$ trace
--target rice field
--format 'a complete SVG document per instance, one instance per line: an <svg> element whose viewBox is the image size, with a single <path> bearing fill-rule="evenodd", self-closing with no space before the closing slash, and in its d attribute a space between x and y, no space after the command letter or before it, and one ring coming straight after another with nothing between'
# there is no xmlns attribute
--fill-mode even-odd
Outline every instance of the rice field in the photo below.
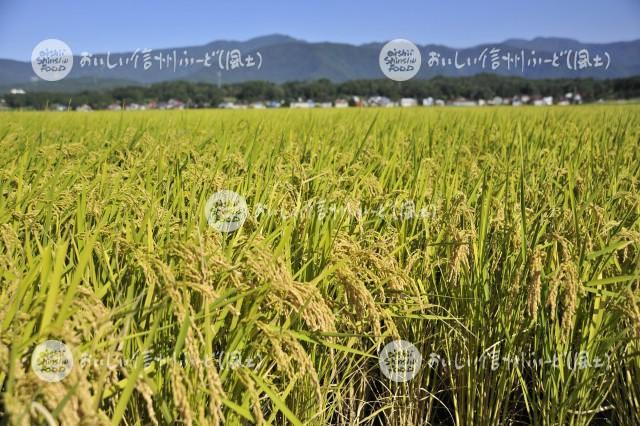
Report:
<svg viewBox="0 0 640 426"><path fill-rule="evenodd" d="M640 424L640 105L604 105L540 108L224 111L50 113L10 112L0 113L0 421L8 424L243 425L539 425ZM74 361L63 380L43 380L34 369L34 348L48 339L65 343ZM391 380L382 367L381 349L398 339L411 343L422 355L409 380ZM225 205L238 229L220 229L213 194L230 190L246 201L246 209Z"/></svg>

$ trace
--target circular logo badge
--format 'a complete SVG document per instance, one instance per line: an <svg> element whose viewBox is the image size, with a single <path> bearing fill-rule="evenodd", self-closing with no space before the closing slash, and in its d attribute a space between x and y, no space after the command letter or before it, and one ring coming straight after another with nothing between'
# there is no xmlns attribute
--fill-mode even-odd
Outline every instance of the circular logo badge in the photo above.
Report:
<svg viewBox="0 0 640 426"><path fill-rule="evenodd" d="M410 342L403 340L397 340L389 343L385 346L379 354L379 365L382 372L387 378L395 382L406 382L412 379L418 374L422 361L422 356L418 349Z"/></svg>
<svg viewBox="0 0 640 426"><path fill-rule="evenodd" d="M232 232L238 229L242 226L248 215L248 208L244 197L233 191L223 190L215 193L209 198L205 206L205 214L209 225L220 232Z"/></svg>
<svg viewBox="0 0 640 426"><path fill-rule="evenodd" d="M421 65L421 54L417 46L409 40L401 39L395 39L384 45L380 52L379 59L379 64L382 71L388 78L397 81L405 81L414 77L420 69Z"/></svg>
<svg viewBox="0 0 640 426"><path fill-rule="evenodd" d="M32 354L31 361L31 367L35 374L42 380L49 382L58 382L64 379L70 373L74 363L72 354L69 348L62 342L55 340L48 340L37 345Z"/></svg>
<svg viewBox="0 0 640 426"><path fill-rule="evenodd" d="M47 39L39 43L32 51L31 60L33 70L36 75L40 78L47 81L57 81L66 77L70 72L73 66L73 54L70 47L63 41L56 39Z"/></svg>

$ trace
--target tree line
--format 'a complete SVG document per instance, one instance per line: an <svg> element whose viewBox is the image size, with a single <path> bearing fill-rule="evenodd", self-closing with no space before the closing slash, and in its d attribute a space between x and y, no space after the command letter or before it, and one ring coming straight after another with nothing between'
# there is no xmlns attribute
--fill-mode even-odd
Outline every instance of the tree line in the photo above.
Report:
<svg viewBox="0 0 640 426"><path fill-rule="evenodd" d="M406 97L420 99L430 97L447 101L459 98L474 100L527 95L532 97L545 96L562 97L568 92L579 93L584 101L640 98L640 76L626 78L602 80L588 79L549 79L533 80L516 77L508 77L489 74L481 74L470 77L437 77L427 80L414 80L403 82L387 80L357 80L340 83L334 83L326 79L302 82L290 82L279 84L262 81L252 81L225 85L220 87L207 83L180 81L163 82L146 86L131 86L71 93L31 92L24 94L7 94L3 95L6 105L12 108L25 108L44 109L54 104L75 107L86 104L95 109L104 108L111 104L161 102L175 99L186 103L187 107L215 107L228 100L244 103L260 101L280 101L286 103L300 99L328 102L341 98L383 96L395 101Z"/></svg>

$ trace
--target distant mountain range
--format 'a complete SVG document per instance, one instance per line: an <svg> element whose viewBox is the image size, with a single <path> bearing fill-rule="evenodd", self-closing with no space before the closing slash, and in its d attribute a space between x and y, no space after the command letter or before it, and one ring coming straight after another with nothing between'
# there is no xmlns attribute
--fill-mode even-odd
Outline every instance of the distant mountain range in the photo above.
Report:
<svg viewBox="0 0 640 426"><path fill-rule="evenodd" d="M74 66L69 76L57 83L37 80L30 63L0 58L0 91L6 91L10 88L21 88L27 90L70 91L144 84L175 80L230 83L257 80L278 82L309 80L324 78L337 82L359 79L385 78L378 65L379 52L384 43L370 43L361 45L327 42L308 42L277 34L242 41L215 41L205 45L160 49L153 49L150 56L181 54L186 50L190 58L203 58L215 51L224 55L237 48L243 57L250 55L257 61L258 52L262 59L261 66L246 67L219 72L218 56L213 56L208 67L198 62L175 69L171 66L161 70L155 60L147 71L142 66L142 52L138 52L138 66L135 70L131 64L110 69L105 66L80 66L80 56L74 57ZM501 42L458 49L440 45L421 45L422 66L416 78L425 79L438 75L451 76L466 76L487 72L535 79L548 78L615 78L640 75L640 40L600 44L586 43L564 38L536 38L532 40L512 39ZM591 64L595 63L594 56L599 55L602 62L601 66L581 69L569 69L566 64L576 66L574 53L586 48ZM523 70L522 63L515 62L508 68L506 55L512 58L524 52L530 62ZM443 66L430 56L430 52L436 52L442 58L454 59L452 63ZM113 65L120 58L132 57L133 52L111 53L110 60ZM533 58L545 58L549 62L532 65ZM494 59L503 63L494 71L490 65ZM93 54L94 59L106 61L106 54ZM492 56L491 49L500 49L498 53ZM550 61L554 61L561 66L553 67ZM426 66L431 57L433 66Z"/></svg>

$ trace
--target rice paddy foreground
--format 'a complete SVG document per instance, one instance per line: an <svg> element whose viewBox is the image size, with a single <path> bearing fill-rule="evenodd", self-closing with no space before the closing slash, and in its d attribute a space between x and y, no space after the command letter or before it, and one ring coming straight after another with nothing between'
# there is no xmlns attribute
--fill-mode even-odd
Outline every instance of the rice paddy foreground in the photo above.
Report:
<svg viewBox="0 0 640 426"><path fill-rule="evenodd" d="M640 109L638 105L539 108L225 111L49 113L0 112L0 415L11 424L223 424L355 425L640 424L640 182ZM231 206L232 224L211 213L230 199L211 198L217 194L238 194ZM49 339L65 345L52 344L42 359L33 351ZM398 359L385 363L394 349L403 363L397 377Z"/></svg>

